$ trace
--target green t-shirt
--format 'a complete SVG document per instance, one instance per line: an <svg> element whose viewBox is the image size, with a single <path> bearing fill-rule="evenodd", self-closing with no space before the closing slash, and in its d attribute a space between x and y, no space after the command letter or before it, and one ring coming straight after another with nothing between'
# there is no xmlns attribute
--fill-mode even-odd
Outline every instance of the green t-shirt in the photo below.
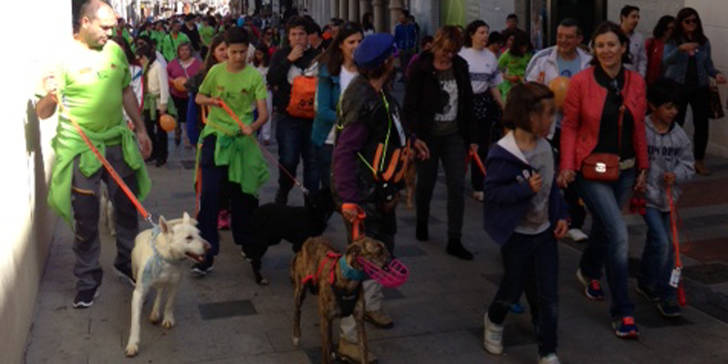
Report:
<svg viewBox="0 0 728 364"><path fill-rule="evenodd" d="M177 49L180 44L185 43L190 43L190 39L185 33L179 32L175 38L171 33L166 35L162 43L162 53L165 58L168 62L172 61L177 55Z"/></svg>
<svg viewBox="0 0 728 364"><path fill-rule="evenodd" d="M59 82L58 89L59 100L64 111L61 115L69 115L86 129L96 132L103 132L117 125L123 121L122 106L122 91L129 85L131 78L127 58L120 46L114 42L107 42L101 51L89 51L84 49L76 53L74 57L66 57L58 78Z"/></svg>
<svg viewBox="0 0 728 364"><path fill-rule="evenodd" d="M209 47L215 34L215 29L212 27L208 25L202 25L199 30L200 38L202 42L202 44Z"/></svg>
<svg viewBox="0 0 728 364"><path fill-rule="evenodd" d="M211 107L207 118L207 122L199 138L201 144L207 136L213 135L217 137L214 154L215 166L228 166L228 181L239 184L242 192L257 195L259 190L269 178L268 168L254 135L248 136L243 135L237 123L220 107ZM212 67L207 74L199 89L200 94L222 99L239 118L244 123L248 125L252 123L253 103L257 100L265 100L267 96L265 83L260 73L249 64L242 70L236 73L229 72L226 68L228 62L223 62ZM199 164L199 151L197 160Z"/></svg>
<svg viewBox="0 0 728 364"><path fill-rule="evenodd" d="M531 58L531 54L528 53L520 57L512 56L509 51L505 51L500 57L498 61L498 68L503 71L505 75L514 76L519 76L524 77L527 66ZM504 100L504 101L511 89L514 85L509 81L504 79L504 81L498 86Z"/></svg>
<svg viewBox="0 0 728 364"><path fill-rule="evenodd" d="M249 125L252 121L252 115L255 100L265 100L267 96L266 85L260 73L253 67L249 65L237 73L233 73L227 70L227 62L222 62L212 67L207 74L199 89L199 93L212 97L222 99L239 118L244 123ZM239 127L222 108L216 107L210 109L207 119L214 124L237 131Z"/></svg>
<svg viewBox="0 0 728 364"><path fill-rule="evenodd" d="M162 31L160 31L152 30L151 32L150 30L149 38L155 42L155 45L157 49L161 49L163 44L164 39L166 35L166 33Z"/></svg>

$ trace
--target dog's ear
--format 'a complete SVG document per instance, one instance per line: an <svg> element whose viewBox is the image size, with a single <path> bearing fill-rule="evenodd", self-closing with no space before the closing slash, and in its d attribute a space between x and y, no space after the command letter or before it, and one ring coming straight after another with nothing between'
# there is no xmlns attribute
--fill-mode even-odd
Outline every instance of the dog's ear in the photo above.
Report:
<svg viewBox="0 0 728 364"><path fill-rule="evenodd" d="M161 233L165 234L169 232L169 227L167 223L167 222L163 216L160 216L159 219L159 225Z"/></svg>
<svg viewBox="0 0 728 364"><path fill-rule="evenodd" d="M189 224L191 219L188 213L185 211L183 214L183 223L185 224Z"/></svg>

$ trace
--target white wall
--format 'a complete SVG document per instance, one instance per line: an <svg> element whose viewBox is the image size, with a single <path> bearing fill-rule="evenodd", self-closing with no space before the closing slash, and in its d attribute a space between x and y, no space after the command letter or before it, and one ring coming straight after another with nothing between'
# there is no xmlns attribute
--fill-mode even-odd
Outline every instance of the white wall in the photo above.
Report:
<svg viewBox="0 0 728 364"><path fill-rule="evenodd" d="M5 48L14 50L15 56L5 58L3 65L5 69L3 87L0 92L3 114L3 141L0 145L0 153L3 157L2 174L0 185L0 227L3 237L0 243L3 252L0 256L0 325L2 332L0 343L0 363L17 363L22 361L27 336L33 317L36 295L48 252L51 235L57 219L48 209L46 203L47 184L52 156L49 145L55 126L53 119L40 122L35 118L30 102L42 71L54 59L62 56L61 40L71 35L71 18L70 1L24 1L13 3L13 13L21 16L7 17L3 24L6 35L12 29L21 31L20 36L6 37ZM33 22L28 24L28 15L32 15Z"/></svg>
<svg viewBox="0 0 728 364"><path fill-rule="evenodd" d="M728 17L728 1L722 0L686 0L685 5L695 8L700 16L703 23L704 31L711 42L712 54L712 58L716 68L721 71L724 75L728 75L728 49L727 45L728 35L728 23L725 22ZM722 120L710 120L710 135L708 153L712 153L720 155L724 157L728 157L728 118L723 118ZM725 110L727 101L728 89L725 85L720 88L723 105Z"/></svg>
<svg viewBox="0 0 728 364"><path fill-rule="evenodd" d="M466 23L476 19L476 15L490 26L490 31L500 31L505 29L505 21L508 14L515 13L515 1L511 0L494 0L486 1L468 0L468 12L466 15ZM526 19L519 19L520 23L519 27L523 29Z"/></svg>

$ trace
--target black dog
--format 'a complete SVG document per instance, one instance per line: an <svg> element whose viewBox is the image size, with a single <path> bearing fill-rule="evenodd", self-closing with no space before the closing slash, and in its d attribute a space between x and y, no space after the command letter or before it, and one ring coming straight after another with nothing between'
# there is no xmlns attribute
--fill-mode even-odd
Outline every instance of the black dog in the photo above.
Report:
<svg viewBox="0 0 728 364"><path fill-rule="evenodd" d="M311 237L320 236L326 228L329 219L334 211L335 207L330 189L322 189L317 192L304 195L305 207L293 207L270 203L263 205L256 209L252 218L254 228L252 244L244 248L245 256L251 263L256 282L261 285L265 285L269 283L260 273L262 259L269 246L276 245L283 239L292 243L292 248L295 254L300 250L305 240Z"/></svg>

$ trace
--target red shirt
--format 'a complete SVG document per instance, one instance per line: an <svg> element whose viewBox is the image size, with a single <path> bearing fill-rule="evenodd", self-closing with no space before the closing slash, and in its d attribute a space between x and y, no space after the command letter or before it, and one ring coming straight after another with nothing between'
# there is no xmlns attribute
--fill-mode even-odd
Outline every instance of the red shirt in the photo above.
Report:
<svg viewBox="0 0 728 364"><path fill-rule="evenodd" d="M599 136L600 126L607 90L596 82L594 74L594 65L578 73L571 78L564 104L560 146L560 169L577 171L581 169L582 162L594 149L597 145ZM644 120L646 108L645 81L639 74L633 71L625 70L625 80L623 89L621 90L624 104L631 114L634 120L633 143L637 165L638 169L648 169L646 134Z"/></svg>

